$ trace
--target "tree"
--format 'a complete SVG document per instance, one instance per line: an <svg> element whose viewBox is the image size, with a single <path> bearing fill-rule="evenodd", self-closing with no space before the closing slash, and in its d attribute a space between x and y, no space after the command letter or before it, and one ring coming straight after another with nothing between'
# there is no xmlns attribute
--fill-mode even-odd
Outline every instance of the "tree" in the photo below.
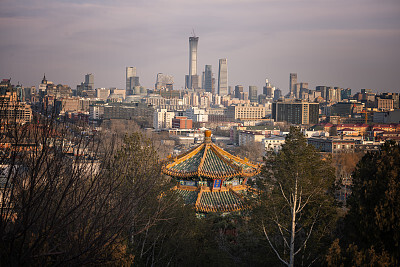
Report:
<svg viewBox="0 0 400 267"><path fill-rule="evenodd" d="M248 143L240 146L236 149L235 153L239 156L244 158L248 158L250 161L255 162L261 162L262 160L263 154L265 150L262 143L260 142L250 142Z"/></svg>
<svg viewBox="0 0 400 267"><path fill-rule="evenodd" d="M261 200L261 205L255 210L256 214L255 220L259 222L262 230L273 252L283 264L294 267L295 261L302 265L308 265L322 260L322 256L330 243L331 233L335 224L336 212L332 186L335 179L333 168L328 160L324 161L306 141L299 129L292 127L279 154L270 153L266 159L266 165L261 177L264 182L264 193Z"/></svg>
<svg viewBox="0 0 400 267"><path fill-rule="evenodd" d="M351 174L353 173L355 169L357 164L360 160L363 155L362 153L337 153L332 157L332 162L335 168L342 171L347 174Z"/></svg>
<svg viewBox="0 0 400 267"><path fill-rule="evenodd" d="M357 164L363 155L363 153L335 153L332 158L333 167L335 168L336 172L336 182L338 186L338 190L336 192L336 198L340 200L346 206L347 197L351 194L350 184L351 186L352 174L355 169Z"/></svg>
<svg viewBox="0 0 400 267"><path fill-rule="evenodd" d="M348 202L349 210L344 219L343 234L340 238L341 255L340 261L343 263L349 263L359 261L364 264L373 265L373 264L398 266L400 257L400 146L393 141L389 141L384 144L378 152L368 152L359 162L353 175L352 195L349 198Z"/></svg>
<svg viewBox="0 0 400 267"><path fill-rule="evenodd" d="M152 226L159 219L163 206L162 200L145 217L140 214L148 208L146 200L150 197L159 196L159 192L154 192L155 185L160 177L158 159L148 140L137 134L125 139L124 147L117 149L114 142L110 142L106 150L99 137L71 131L69 125L58 123L51 117L37 115L34 123L7 128L2 134L2 143L9 144L1 155L1 164L3 168L0 192L0 230L1 242L0 261L5 265L80 265L133 262L128 252L128 237L139 233Z"/></svg>

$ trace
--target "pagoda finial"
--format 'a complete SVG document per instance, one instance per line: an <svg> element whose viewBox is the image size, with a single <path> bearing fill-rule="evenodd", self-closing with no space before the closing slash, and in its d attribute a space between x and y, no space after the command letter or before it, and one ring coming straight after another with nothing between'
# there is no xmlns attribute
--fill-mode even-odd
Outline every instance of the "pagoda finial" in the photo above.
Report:
<svg viewBox="0 0 400 267"><path fill-rule="evenodd" d="M204 133L204 142L206 143L210 143L211 141L211 130L206 130Z"/></svg>

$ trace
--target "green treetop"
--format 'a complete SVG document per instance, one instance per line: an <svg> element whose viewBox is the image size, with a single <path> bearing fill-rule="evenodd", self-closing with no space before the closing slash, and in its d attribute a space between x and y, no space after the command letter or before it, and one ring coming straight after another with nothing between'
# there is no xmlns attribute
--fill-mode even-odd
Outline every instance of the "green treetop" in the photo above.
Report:
<svg viewBox="0 0 400 267"><path fill-rule="evenodd" d="M335 223L336 213L333 194L331 189L335 179L333 170L329 160L323 160L313 147L308 145L305 138L298 128L292 127L281 150L278 154L271 153L267 156L265 169L262 176L265 187L265 194L261 200L261 205L256 211L262 230L273 252L282 263L288 266L301 265L308 265L322 260L322 256L330 242L331 233Z"/></svg>

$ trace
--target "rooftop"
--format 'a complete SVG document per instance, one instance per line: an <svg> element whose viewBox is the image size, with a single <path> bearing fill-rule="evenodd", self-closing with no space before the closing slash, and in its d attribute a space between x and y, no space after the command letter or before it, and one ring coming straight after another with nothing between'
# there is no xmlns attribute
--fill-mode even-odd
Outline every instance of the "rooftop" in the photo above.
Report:
<svg viewBox="0 0 400 267"><path fill-rule="evenodd" d="M168 162L162 166L162 172L173 177L186 178L190 178L195 180L220 179L228 179L234 177L250 177L260 173L260 165L249 162L248 159L235 156L225 151L216 145L211 140L211 131L207 130L205 134L204 142L191 150L176 157L169 157Z"/></svg>

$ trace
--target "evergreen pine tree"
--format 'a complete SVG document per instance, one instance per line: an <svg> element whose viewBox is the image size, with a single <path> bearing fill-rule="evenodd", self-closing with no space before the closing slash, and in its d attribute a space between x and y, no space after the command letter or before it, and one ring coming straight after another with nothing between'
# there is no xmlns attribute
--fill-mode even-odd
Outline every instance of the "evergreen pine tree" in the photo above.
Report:
<svg viewBox="0 0 400 267"><path fill-rule="evenodd" d="M278 154L271 153L266 160L266 165L263 174L265 188L260 207L256 211L261 228L273 252L283 264L288 266L301 265L307 265L321 261L331 239L331 233L335 224L336 210L332 187L335 179L334 172L329 159L323 160L313 147L307 144L306 140L299 129L292 127L281 150Z"/></svg>
<svg viewBox="0 0 400 267"><path fill-rule="evenodd" d="M355 264L359 262L370 265L388 265L399 266L400 252L400 146L392 141L384 144L379 152L368 152L360 161L353 175L352 195L348 199L349 211L345 218L344 225L344 235L341 241L341 247L347 247L341 261L350 264Z"/></svg>

